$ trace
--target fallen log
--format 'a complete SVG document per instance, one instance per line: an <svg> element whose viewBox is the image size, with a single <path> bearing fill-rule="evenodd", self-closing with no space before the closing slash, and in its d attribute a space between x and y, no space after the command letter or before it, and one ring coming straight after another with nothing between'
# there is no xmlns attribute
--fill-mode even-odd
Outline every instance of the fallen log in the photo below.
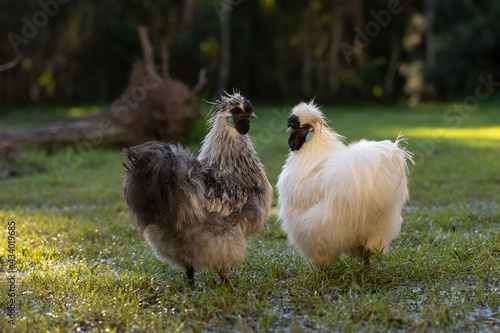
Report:
<svg viewBox="0 0 500 333"><path fill-rule="evenodd" d="M167 75L161 76L155 71L153 60L153 49L149 40L146 27L139 27L138 31L143 53L143 61L137 61L133 66L129 80L129 84L120 97L115 100L110 106L96 115L49 124L36 127L0 133L0 148L15 148L28 145L47 147L55 144L66 143L83 140L96 144L106 142L122 147L136 145L151 140L180 141L188 135L190 121L202 116L200 108L191 106L190 102L207 82L204 70L200 70L199 82L191 89L181 81L173 79Z"/></svg>

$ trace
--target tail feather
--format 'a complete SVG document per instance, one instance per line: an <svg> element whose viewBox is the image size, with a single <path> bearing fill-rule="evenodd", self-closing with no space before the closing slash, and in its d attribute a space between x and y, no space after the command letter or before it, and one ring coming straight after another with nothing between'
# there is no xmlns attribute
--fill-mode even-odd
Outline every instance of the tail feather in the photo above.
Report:
<svg viewBox="0 0 500 333"><path fill-rule="evenodd" d="M190 215L188 221L193 221L201 214L200 209L193 209L194 204L198 199L203 189L199 187L200 182L192 178L192 174L199 174L193 169L200 169L201 165L195 157L188 151L176 145L158 142L151 142L124 150L123 154L129 161L125 164L126 174L124 185L124 196L129 207L135 217L141 233L149 224L153 223L161 225L168 224L174 226L177 230L179 221L185 220L179 218L179 214Z"/></svg>
<svg viewBox="0 0 500 333"><path fill-rule="evenodd" d="M342 214L344 218L355 230L360 222L371 216L375 216L386 207L397 202L403 203L408 197L406 182L406 177L408 169L407 160L411 161L411 154L399 146L400 137L394 143L389 141L376 142L363 140L350 146L345 150L331 156L328 162L329 166L319 175L320 186L327 195L325 205L330 209L324 209L323 214L325 219L332 219L339 218L338 214ZM336 176L331 177L333 169Z"/></svg>

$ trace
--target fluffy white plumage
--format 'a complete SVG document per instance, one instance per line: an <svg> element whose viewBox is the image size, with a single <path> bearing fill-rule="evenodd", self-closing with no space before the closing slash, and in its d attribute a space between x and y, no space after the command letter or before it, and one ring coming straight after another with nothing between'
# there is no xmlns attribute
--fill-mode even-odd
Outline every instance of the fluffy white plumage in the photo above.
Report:
<svg viewBox="0 0 500 333"><path fill-rule="evenodd" d="M382 142L362 140L346 146L342 141L342 137L329 128L319 108L312 103L301 103L293 108L288 124L291 135L289 141L291 151L280 175L277 186L280 206L279 217L291 243L315 266L326 267L342 254L348 254L368 260L370 255L382 252L399 233L402 221L401 210L409 196L407 185L407 160L411 160L411 154L399 146L402 140L399 136L395 143L387 140Z"/></svg>

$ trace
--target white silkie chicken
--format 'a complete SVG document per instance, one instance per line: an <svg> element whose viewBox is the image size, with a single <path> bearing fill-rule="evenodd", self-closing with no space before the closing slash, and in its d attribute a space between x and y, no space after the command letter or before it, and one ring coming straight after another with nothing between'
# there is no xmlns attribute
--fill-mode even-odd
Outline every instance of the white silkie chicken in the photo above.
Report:
<svg viewBox="0 0 500 333"><path fill-rule="evenodd" d="M291 151L280 175L277 186L280 206L279 218L290 241L314 266L324 268L328 266L342 254L347 254L362 258L369 264L371 255L381 253L399 233L402 221L401 214L402 207L409 197L407 185L407 160L411 160L411 154L399 146L400 138L393 142L387 140L379 142L363 140L346 146L342 141L342 137L329 128L320 110L315 104L303 102L294 107L287 123L290 136L288 141Z"/></svg>

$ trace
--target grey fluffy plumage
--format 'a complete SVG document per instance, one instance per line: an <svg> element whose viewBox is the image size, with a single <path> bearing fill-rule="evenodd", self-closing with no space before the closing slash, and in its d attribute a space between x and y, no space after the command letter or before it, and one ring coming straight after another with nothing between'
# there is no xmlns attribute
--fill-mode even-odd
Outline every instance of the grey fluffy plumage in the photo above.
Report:
<svg viewBox="0 0 500 333"><path fill-rule="evenodd" d="M212 128L204 140L198 158L186 149L174 144L158 142L150 142L124 150L124 155L129 159L124 184L124 196L140 232L159 258L173 265L186 269L189 283L194 283L194 269L205 269L217 272L223 281L227 281L227 271L243 260L246 249L246 238L261 228L267 219L272 199L272 188L266 177L264 169L250 139L246 134L249 129L249 118L255 117L251 103L238 93L224 97L214 105L216 110L210 121Z"/></svg>

